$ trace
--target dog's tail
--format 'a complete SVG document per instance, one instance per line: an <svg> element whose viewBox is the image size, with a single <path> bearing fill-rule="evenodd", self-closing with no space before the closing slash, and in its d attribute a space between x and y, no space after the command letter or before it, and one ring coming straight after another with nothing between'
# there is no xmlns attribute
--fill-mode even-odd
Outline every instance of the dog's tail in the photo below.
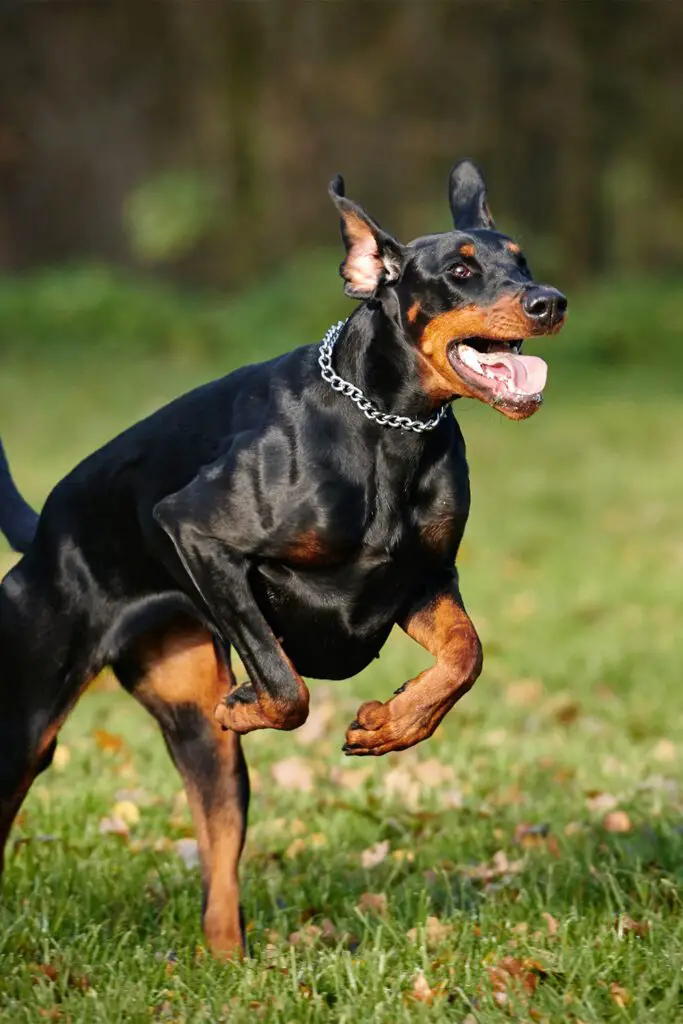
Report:
<svg viewBox="0 0 683 1024"><path fill-rule="evenodd" d="M27 550L31 543L35 534L38 521L38 515L22 497L13 480L1 441L0 442L0 531L4 533L11 547L17 551L23 553Z"/></svg>

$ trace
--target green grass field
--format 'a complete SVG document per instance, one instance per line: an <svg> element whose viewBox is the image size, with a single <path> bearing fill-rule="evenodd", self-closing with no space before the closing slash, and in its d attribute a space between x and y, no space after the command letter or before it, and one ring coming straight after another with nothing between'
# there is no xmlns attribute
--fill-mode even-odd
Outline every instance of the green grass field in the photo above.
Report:
<svg viewBox="0 0 683 1024"><path fill-rule="evenodd" d="M57 764L36 782L12 836L0 915L0 1019L16 1024L48 1020L83 1022L394 1022L409 1021L673 1022L682 1020L683 702L677 688L683 660L683 569L680 368L683 300L676 286L623 283L577 297L565 334L535 348L551 365L546 405L534 419L517 425L473 403L456 406L469 446L474 508L460 560L464 595L484 641L487 662L476 687L423 747L376 761L346 759L340 751L345 729L361 699L384 697L427 662L418 648L397 634L373 668L345 684L314 683L311 722L298 734L259 733L244 740L254 785L250 830L243 863L243 896L252 957L224 966L204 955L199 924L200 882L192 860L191 826L177 779L152 721L105 676L86 694L64 730ZM71 270L1 284L0 428L21 487L37 504L60 475L97 444L170 397L235 365L316 337L347 308L334 275L337 254L323 255L239 299L183 296L151 284L133 284L104 270ZM312 286L301 293L302 268Z"/></svg>

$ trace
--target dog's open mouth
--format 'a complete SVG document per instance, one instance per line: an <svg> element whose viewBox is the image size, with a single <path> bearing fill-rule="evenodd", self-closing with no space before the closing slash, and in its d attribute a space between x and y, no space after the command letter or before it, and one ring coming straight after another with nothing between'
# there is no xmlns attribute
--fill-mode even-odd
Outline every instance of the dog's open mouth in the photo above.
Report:
<svg viewBox="0 0 683 1024"><path fill-rule="evenodd" d="M547 378L547 364L539 357L521 355L522 340L503 341L481 337L454 340L448 348L448 359L457 374L491 403L501 403L516 405L525 405L529 403L540 403Z"/></svg>

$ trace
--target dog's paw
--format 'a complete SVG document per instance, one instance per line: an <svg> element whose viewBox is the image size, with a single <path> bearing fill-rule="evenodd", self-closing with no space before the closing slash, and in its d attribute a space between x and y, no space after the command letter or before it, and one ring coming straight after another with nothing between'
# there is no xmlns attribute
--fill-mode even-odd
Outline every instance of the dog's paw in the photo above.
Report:
<svg viewBox="0 0 683 1024"><path fill-rule="evenodd" d="M269 728L289 731L303 724L308 714L308 702L292 703L277 703L272 700L260 698L251 683L246 683L232 690L214 709L214 717L224 730L230 729L242 735L255 730Z"/></svg>

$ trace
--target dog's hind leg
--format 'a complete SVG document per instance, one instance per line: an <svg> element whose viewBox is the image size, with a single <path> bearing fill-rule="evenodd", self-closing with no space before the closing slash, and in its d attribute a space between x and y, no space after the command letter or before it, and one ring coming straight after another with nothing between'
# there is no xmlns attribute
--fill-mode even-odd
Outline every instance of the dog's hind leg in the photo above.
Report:
<svg viewBox="0 0 683 1024"><path fill-rule="evenodd" d="M239 901L238 866L245 835L249 793L248 774L238 734L222 730L214 717L214 706L234 683L231 671L217 656L211 636L190 619L139 637L114 666L121 683L157 719L172 758L183 779L197 834L204 894L202 921L208 943L215 956L228 957L244 952L244 942Z"/></svg>
<svg viewBox="0 0 683 1024"><path fill-rule="evenodd" d="M87 628L84 622L75 622L65 611L59 615L57 597L20 563L5 579L0 587L0 874L4 863L4 850L12 824L36 776L48 767L54 753L58 731L93 675L87 660L89 649L86 639Z"/></svg>

